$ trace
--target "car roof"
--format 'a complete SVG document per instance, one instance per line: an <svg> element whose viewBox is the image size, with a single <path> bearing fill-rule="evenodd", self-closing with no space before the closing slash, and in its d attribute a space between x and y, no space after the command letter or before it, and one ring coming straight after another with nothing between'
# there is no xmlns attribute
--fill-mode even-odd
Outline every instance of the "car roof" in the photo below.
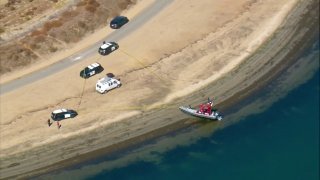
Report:
<svg viewBox="0 0 320 180"><path fill-rule="evenodd" d="M125 16L117 16L112 20L115 21L120 20L126 18Z"/></svg>
<svg viewBox="0 0 320 180"><path fill-rule="evenodd" d="M114 78L106 77L103 78L98 81L98 82L104 85L105 83L106 85L109 81L114 80L116 80Z"/></svg>
<svg viewBox="0 0 320 180"><path fill-rule="evenodd" d="M91 69L101 66L100 65L99 63L94 63L90 65L89 64L88 68Z"/></svg>
<svg viewBox="0 0 320 180"><path fill-rule="evenodd" d="M51 113L57 114L58 113L67 112L67 109L58 109L56 110L55 110Z"/></svg>
<svg viewBox="0 0 320 180"><path fill-rule="evenodd" d="M111 43L109 42L107 43L106 43L102 45L101 46L102 49L105 49L114 44Z"/></svg>

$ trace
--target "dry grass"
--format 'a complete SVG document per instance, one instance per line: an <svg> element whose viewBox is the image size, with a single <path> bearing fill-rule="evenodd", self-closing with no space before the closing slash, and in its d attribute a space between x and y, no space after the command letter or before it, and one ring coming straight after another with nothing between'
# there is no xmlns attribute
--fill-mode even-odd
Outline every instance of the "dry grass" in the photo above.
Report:
<svg viewBox="0 0 320 180"><path fill-rule="evenodd" d="M24 35L20 40L27 48L22 47L16 42L1 42L0 51L1 55L0 70L0 75L30 64L35 61L39 60L39 57L35 54L45 55L56 52L66 47L65 44L77 42L81 40L85 36L90 33L94 32L95 29L105 26L109 17L119 14L123 10L127 8L131 4L135 3L135 0L82 0L75 4L74 3L74 8L69 8L69 10L63 12L54 19L44 23L41 27L33 30L28 34ZM24 18L25 21L30 20L35 14L43 11L43 8L38 8L41 6L35 3L36 0L28 0L30 4L34 4L34 6L26 8L21 13L18 4L22 2L18 0L10 0L5 6L8 8L14 8L12 12L19 11L20 17L14 16L17 18ZM37 3L41 2L46 3L49 1L52 3L58 3L58 0L45 0L40 1L38 0ZM5 25L4 27L0 27L0 35L6 31ZM0 19L5 17L0 11ZM8 20L8 24L13 22ZM15 22L19 22L17 19Z"/></svg>
<svg viewBox="0 0 320 180"><path fill-rule="evenodd" d="M30 64L33 60L37 58L38 57L29 50L20 45L16 44L9 44L11 45L6 45L4 49L1 45L0 48L1 57L0 64L0 74L1 74L12 71L13 70L16 68L22 67L26 65L26 64Z"/></svg>
<svg viewBox="0 0 320 180"><path fill-rule="evenodd" d="M85 9L90 12L93 13L95 12L100 5L96 0L87 0L86 2Z"/></svg>
<svg viewBox="0 0 320 180"><path fill-rule="evenodd" d="M7 7L9 7L22 2L20 1L22 0L8 0L8 2L4 5Z"/></svg>

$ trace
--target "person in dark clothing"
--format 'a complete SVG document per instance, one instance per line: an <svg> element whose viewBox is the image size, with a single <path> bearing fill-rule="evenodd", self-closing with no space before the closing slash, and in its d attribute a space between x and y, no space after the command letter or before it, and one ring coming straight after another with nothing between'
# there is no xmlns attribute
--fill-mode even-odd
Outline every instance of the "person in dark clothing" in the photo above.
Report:
<svg viewBox="0 0 320 180"><path fill-rule="evenodd" d="M49 118L47 121L49 127L50 127L52 123L51 122Z"/></svg>
<svg viewBox="0 0 320 180"><path fill-rule="evenodd" d="M61 123L60 125L59 121L57 121L57 126L59 130L61 127Z"/></svg>

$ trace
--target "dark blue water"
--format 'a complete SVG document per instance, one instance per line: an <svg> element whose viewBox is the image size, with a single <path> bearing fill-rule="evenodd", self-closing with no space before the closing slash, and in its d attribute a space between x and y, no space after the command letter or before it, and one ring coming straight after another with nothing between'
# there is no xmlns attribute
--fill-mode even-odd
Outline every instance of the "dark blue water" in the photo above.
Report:
<svg viewBox="0 0 320 180"><path fill-rule="evenodd" d="M108 171L104 171L87 178L92 180L101 179L126 179L135 180L150 179L154 180L173 179L182 179L186 180L191 179L238 179L273 180L277 179L282 180L286 179L295 180L319 180L319 71L313 78L298 88L292 91L283 99L274 104L266 111L260 114L247 117L244 121L214 133L211 137L201 139L194 144L184 147L178 147L168 152L162 154L162 159L160 163L152 163L143 161L139 161L125 167L115 169Z"/></svg>

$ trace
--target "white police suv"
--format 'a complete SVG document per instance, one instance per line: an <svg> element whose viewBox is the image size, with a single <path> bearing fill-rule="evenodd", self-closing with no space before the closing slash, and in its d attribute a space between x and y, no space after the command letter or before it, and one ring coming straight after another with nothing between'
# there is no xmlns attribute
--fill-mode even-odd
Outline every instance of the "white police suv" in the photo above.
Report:
<svg viewBox="0 0 320 180"><path fill-rule="evenodd" d="M106 77L103 78L97 81L96 85L96 89L98 92L102 94L107 92L115 88L117 88L121 86L121 84L120 80L106 76Z"/></svg>

